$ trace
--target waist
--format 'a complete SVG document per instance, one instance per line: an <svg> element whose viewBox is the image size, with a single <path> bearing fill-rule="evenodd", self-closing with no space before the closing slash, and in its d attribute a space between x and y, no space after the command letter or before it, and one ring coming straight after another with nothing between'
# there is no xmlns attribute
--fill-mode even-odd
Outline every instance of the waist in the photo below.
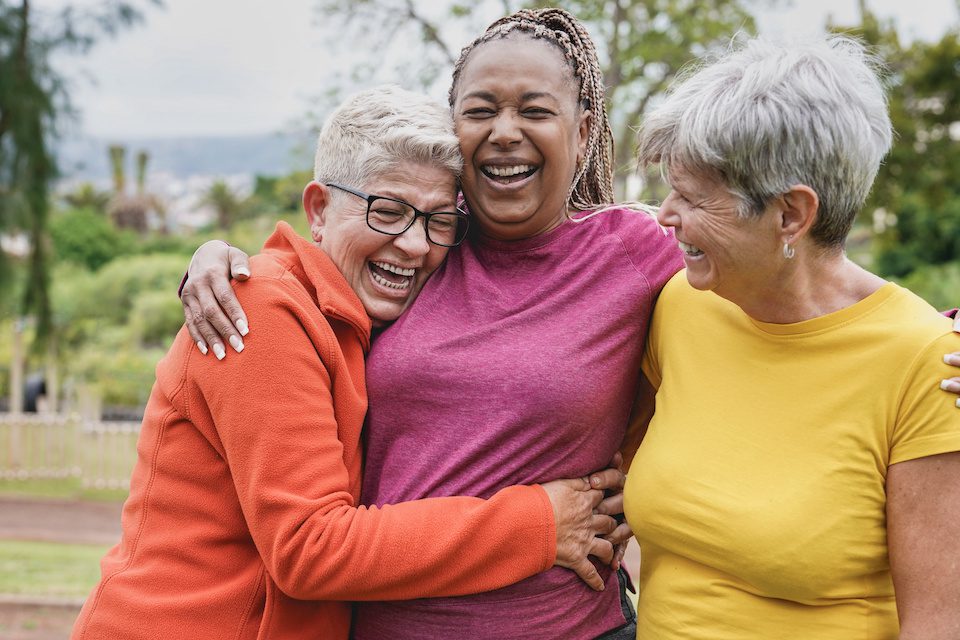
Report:
<svg viewBox="0 0 960 640"><path fill-rule="evenodd" d="M593 591L571 571L557 567L502 589L467 596L422 599L405 601L360 603L356 605L353 632L353 640L372 640L388 637L395 640L424 640L459 637L475 639L515 637L550 640L561 638L567 640L592 639L625 623L620 602L620 586L617 574L605 566L598 568L607 588L601 592Z"/></svg>

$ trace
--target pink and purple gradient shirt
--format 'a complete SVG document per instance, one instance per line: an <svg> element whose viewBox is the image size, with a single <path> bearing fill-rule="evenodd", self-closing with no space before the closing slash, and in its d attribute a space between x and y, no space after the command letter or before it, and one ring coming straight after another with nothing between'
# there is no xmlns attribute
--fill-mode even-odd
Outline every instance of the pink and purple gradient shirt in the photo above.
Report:
<svg viewBox="0 0 960 640"><path fill-rule="evenodd" d="M366 365L369 400L366 437L367 446L362 503L380 505L427 497L462 495L488 497L503 487L579 476L606 467L622 442L638 379L639 367L653 303L664 283L683 266L675 239L649 215L615 208L580 222L566 221L560 227L534 238L508 242L477 238L454 250L424 288L415 304L375 341ZM357 604L354 626L355 639L506 638L593 638L624 624L616 574L601 566L607 589L595 593L570 570L556 567L507 588L471 596ZM431 540L410 540L411 555Z"/></svg>

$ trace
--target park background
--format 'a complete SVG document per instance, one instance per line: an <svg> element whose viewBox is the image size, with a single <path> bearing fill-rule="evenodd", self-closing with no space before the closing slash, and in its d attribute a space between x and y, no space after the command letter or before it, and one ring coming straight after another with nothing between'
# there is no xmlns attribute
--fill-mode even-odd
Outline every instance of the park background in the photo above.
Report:
<svg viewBox="0 0 960 640"><path fill-rule="evenodd" d="M760 33L778 39L841 30L859 35L885 59L896 140L848 244L851 258L909 287L941 309L960 300L960 0L595 0L522 3L510 0L416 2L412 0L287 0L271 3L246 0L0 0L0 639L49 640L66 637L81 601L98 577L97 560L117 537L120 510L133 460L139 417L153 382L153 369L183 321L175 287L196 245L219 237L254 254L280 218L305 231L299 205L301 188L310 178L311 141L325 114L351 90L391 81L444 99L450 70L462 46L494 19L521 6L554 4L569 9L588 25L604 64L615 136L618 197L657 202L667 191L655 175L640 175L632 163L633 127L688 61L725 46L736 33Z"/></svg>

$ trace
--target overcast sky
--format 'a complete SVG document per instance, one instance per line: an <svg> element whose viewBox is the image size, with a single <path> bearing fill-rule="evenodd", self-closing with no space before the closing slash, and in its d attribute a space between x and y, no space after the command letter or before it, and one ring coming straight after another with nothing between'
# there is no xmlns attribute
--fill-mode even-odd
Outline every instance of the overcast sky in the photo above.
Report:
<svg viewBox="0 0 960 640"><path fill-rule="evenodd" d="M321 94L333 68L345 62L331 55L331 46L314 10L316 0L165 0L165 10L149 10L146 24L120 35L117 39L100 43L85 59L60 61L60 66L73 80L72 95L82 114L80 128L87 135L110 138L267 133L287 128L310 108L310 97ZM857 0L795 0L792 7L763 11L759 16L761 31L769 36L821 32L829 14L838 23L855 23ZM867 0L870 7L883 17L894 17L908 37L938 38L947 26L958 21L956 0ZM65 0L34 0L39 7L61 7Z"/></svg>

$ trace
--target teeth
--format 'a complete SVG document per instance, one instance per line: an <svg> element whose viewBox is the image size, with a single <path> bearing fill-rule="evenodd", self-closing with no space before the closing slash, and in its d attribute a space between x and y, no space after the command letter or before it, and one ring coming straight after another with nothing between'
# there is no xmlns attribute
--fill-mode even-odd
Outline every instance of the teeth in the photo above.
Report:
<svg viewBox="0 0 960 640"><path fill-rule="evenodd" d="M399 290L403 290L409 288L411 281L405 281L401 283L394 283L389 281L385 279L375 272L371 272L372 278L379 284L386 287L395 289Z"/></svg>
<svg viewBox="0 0 960 640"><path fill-rule="evenodd" d="M410 277L414 276L417 271L413 268L402 268L385 262L373 261L373 264L384 270L398 275Z"/></svg>
<svg viewBox="0 0 960 640"><path fill-rule="evenodd" d="M678 244L681 250L688 255L699 255L703 253L699 248L693 245L678 241Z"/></svg>
<svg viewBox="0 0 960 640"><path fill-rule="evenodd" d="M497 166L485 166L484 170L489 173L501 177L508 177L528 172L534 168L532 165L517 165L509 167Z"/></svg>

